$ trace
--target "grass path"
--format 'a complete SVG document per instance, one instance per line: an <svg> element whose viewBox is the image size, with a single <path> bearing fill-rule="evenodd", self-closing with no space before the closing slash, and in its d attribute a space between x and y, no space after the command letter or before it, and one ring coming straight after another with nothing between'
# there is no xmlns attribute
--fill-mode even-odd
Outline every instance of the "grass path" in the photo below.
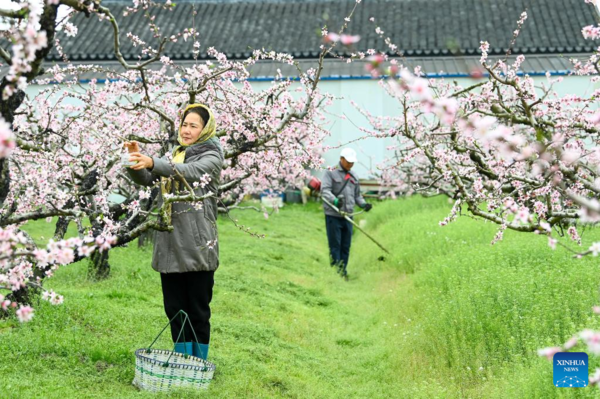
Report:
<svg viewBox="0 0 600 399"><path fill-rule="evenodd" d="M268 236L261 241L242 233L226 220L220 220L221 266L215 277L210 358L218 367L208 392L175 392L170 395L152 395L132 388L134 351L149 344L165 323L158 275L149 268L151 251L132 246L111 251L112 274L109 280L94 284L86 279L85 261L62 269L47 285L66 296L65 304L56 308L41 302L33 322L20 326L11 321L0 321L0 398L239 398L322 398L595 397L591 389L557 391L551 384L551 365L534 355L537 348L561 342L583 326L599 326L589 310L597 298L598 274L597 257L574 262L565 251L548 251L542 236L523 241L523 235L507 233L504 241L493 247L489 245L496 227L464 218L443 229L438 224L450 207L443 198L426 200L418 198L378 204L365 218L368 230L393 252L382 261L379 249L358 232L353 243L348 282L341 280L328 265L323 215L317 207L288 206L267 221L259 214L239 211L235 216L244 224ZM50 235L50 226L42 222L28 227L35 236ZM600 238L595 230L584 233L585 242ZM169 348L169 336L160 339L158 347Z"/></svg>

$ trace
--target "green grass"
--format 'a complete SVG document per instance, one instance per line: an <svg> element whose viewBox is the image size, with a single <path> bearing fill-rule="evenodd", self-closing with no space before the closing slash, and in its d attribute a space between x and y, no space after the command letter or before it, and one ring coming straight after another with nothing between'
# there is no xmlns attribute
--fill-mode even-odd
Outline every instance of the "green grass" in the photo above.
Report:
<svg viewBox="0 0 600 399"><path fill-rule="evenodd" d="M536 355L537 348L559 344L584 327L600 327L590 308L598 302L599 269L597 258L574 259L564 250L550 251L544 237L508 232L501 243L490 246L497 227L464 217L446 227L437 226L451 208L446 199L411 199L376 204L371 213L361 216L368 231L393 253L381 259L382 252L359 232L355 235L349 268L350 282L339 279L328 265L324 218L317 206L287 206L267 221L259 214L239 210L234 217L267 237L261 241L241 232L225 219L220 221L221 266L215 276L210 357L218 369L208 391L156 395L138 391L131 384L134 374L134 350L148 345L165 324L159 275L150 268L151 249L138 249L136 245L111 251L111 279L94 284L86 279L87 262L62 267L46 285L66 296L64 305L36 304L36 314L32 322L20 326L13 321L0 321L0 398L140 398L175 397L221 398L246 397L335 398L451 398L596 397L596 389L557 389L552 386L552 364ZM27 226L34 237L52 236L52 225L41 222ZM584 246L600 239L600 231L590 230L583 235ZM168 349L171 338L165 333L156 346ZM594 358L590 368L600 365Z"/></svg>

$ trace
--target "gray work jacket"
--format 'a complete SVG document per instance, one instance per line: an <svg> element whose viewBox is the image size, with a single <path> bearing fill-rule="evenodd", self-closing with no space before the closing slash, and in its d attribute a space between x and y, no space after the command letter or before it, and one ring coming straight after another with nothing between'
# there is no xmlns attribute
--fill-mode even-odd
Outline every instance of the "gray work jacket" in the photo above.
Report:
<svg viewBox="0 0 600 399"><path fill-rule="evenodd" d="M171 232L155 231L155 238L152 265L153 269L161 273L176 273L198 271L215 271L219 265L219 255L218 238L216 222L218 209L216 197L211 197L203 201L203 206L201 210L195 209L190 203L182 202L176 202L172 204L172 223L174 230ZM199 182L204 174L210 175L211 181L203 189L199 186L194 189L196 195L203 195L209 192L216 192L220 182L220 176L224 159L223 151L218 138L212 138L205 142L186 148L186 155L184 163L174 165L192 187L194 182ZM175 175L174 169L166 158L153 157L154 166L152 170L144 169L137 171L127 168L128 173L135 182L144 186L150 186L154 184L162 177L169 177ZM207 246L209 242L213 243L218 240L212 249ZM162 204L162 192L158 201Z"/></svg>
<svg viewBox="0 0 600 399"><path fill-rule="evenodd" d="M321 186L322 197L333 204L335 197L344 196L344 202L341 211L352 213L356 204L361 208L365 207L366 203L361 194L358 177L353 171L347 172L342 168L340 163L332 170L326 171L322 179ZM338 217L342 217L341 215L324 202L324 210L326 215ZM344 186L348 174L348 183Z"/></svg>

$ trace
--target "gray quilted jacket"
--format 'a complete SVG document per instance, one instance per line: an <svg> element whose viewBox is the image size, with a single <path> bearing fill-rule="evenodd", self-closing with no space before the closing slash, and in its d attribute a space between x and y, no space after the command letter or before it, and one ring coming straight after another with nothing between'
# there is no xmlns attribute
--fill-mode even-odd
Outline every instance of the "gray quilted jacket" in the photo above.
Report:
<svg viewBox="0 0 600 399"><path fill-rule="evenodd" d="M202 210L195 209L190 203L182 202L176 202L172 204L172 224L175 229L171 232L156 231L152 264L153 269L162 273L176 273L196 271L215 271L219 265L219 255L218 238L216 222L217 216L217 199L213 197L204 200ZM204 174L210 175L211 181L203 189L199 186L193 190L198 195L203 195L210 191L215 192L219 186L224 157L222 148L217 138L213 138L205 142L186 148L186 155L184 163L174 165L185 178L190 185L199 181ZM167 177L175 175L172 165L164 158L153 157L154 165L152 170L145 169L137 171L127 168L128 173L135 182L144 186L150 186L154 184L162 177ZM209 249L209 243L215 246ZM162 193L159 200L162 201Z"/></svg>
<svg viewBox="0 0 600 399"><path fill-rule="evenodd" d="M333 204L335 198L343 195L344 199L342 208L341 210L348 213L353 213L355 204L362 208L367 204L361 194L358 177L353 171L347 172L342 168L341 164L338 164L335 169L326 171L322 179L321 186L322 197ZM338 217L342 217L341 215L324 202L324 210L326 215ZM345 185L346 179L348 181Z"/></svg>

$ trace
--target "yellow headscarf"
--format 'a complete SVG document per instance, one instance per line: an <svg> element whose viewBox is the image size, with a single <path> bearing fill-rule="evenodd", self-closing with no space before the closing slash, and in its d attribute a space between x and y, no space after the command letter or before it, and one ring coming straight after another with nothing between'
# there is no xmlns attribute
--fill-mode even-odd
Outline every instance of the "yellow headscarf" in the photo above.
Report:
<svg viewBox="0 0 600 399"><path fill-rule="evenodd" d="M175 164L184 163L186 151L184 150L188 147L205 142L215 136L216 132L216 124L214 116L210 108L203 104L189 104L183 111L178 133L178 143L181 144L173 149L173 163ZM188 145L184 144L181 135L182 125L187 112L193 108L203 108L208 112L209 118L201 132L197 140L193 143ZM171 179L167 178L161 178L161 189L163 196L166 194L171 192ZM171 208L170 205L167 209L167 214L171 216ZM175 190L178 190L179 182L175 181Z"/></svg>
<svg viewBox="0 0 600 399"><path fill-rule="evenodd" d="M214 136L216 132L216 124L214 116L211 110L206 105L200 104L190 104L183 111L178 134L178 141L180 145L174 150L176 151L182 147L188 147L192 145L204 142L208 140ZM181 128L184 121L184 117L189 110L194 108L202 108L206 110L209 115L209 119L200 134L197 140L193 143L189 145L184 145L181 135Z"/></svg>

